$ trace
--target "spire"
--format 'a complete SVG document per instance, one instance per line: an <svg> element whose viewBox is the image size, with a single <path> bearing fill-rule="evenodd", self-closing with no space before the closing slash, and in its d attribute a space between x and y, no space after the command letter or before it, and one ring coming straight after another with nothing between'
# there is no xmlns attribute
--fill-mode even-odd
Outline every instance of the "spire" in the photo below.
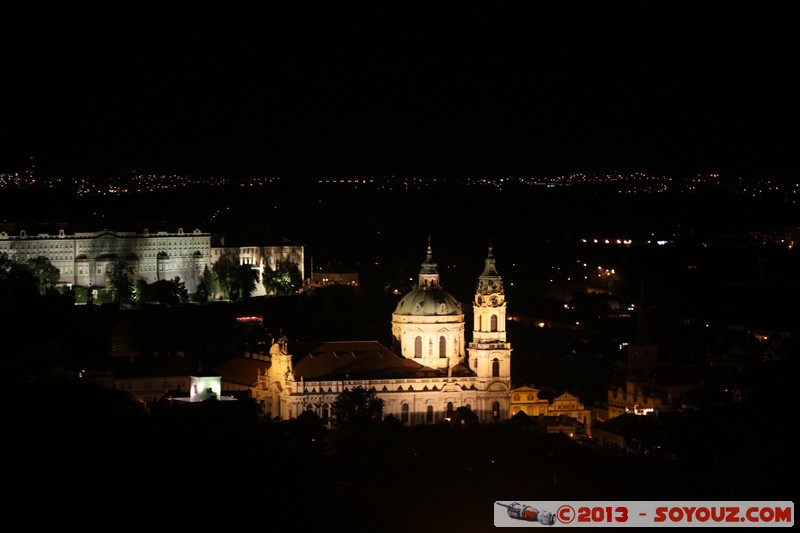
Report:
<svg viewBox="0 0 800 533"><path fill-rule="evenodd" d="M485 266L484 270L481 275L481 277L500 277L495 267L495 260L492 253L493 247L490 242L488 248L488 252L487 257L485 260Z"/></svg>
<svg viewBox="0 0 800 533"><path fill-rule="evenodd" d="M439 276L437 268L437 264L433 261L432 256L431 239L429 235L425 262L424 260L422 264L419 276L418 289L425 290L440 287Z"/></svg>
<svg viewBox="0 0 800 533"><path fill-rule="evenodd" d="M504 293L503 288L502 279L495 267L495 260L493 256L493 247L490 240L484 269L479 278L477 290L477 293L481 294L498 293Z"/></svg>

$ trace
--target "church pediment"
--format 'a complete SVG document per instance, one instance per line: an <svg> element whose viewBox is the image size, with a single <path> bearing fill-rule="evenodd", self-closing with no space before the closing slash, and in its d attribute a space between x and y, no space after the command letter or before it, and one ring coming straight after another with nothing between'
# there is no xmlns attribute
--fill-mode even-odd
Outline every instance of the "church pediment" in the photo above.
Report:
<svg viewBox="0 0 800 533"><path fill-rule="evenodd" d="M454 383L447 383L442 387L441 391L444 392L461 392L462 390L462 386L458 384Z"/></svg>

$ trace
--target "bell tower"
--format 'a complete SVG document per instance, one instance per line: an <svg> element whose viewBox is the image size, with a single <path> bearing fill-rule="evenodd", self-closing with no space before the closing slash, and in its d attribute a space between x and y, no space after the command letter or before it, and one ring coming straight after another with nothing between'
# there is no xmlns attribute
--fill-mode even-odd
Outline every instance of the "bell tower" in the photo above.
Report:
<svg viewBox="0 0 800 533"><path fill-rule="evenodd" d="M496 269L491 245L490 244L483 272L479 277L473 303L473 339L468 348L469 367L478 377L490 380L510 381L511 346L506 340L506 303L502 279Z"/></svg>

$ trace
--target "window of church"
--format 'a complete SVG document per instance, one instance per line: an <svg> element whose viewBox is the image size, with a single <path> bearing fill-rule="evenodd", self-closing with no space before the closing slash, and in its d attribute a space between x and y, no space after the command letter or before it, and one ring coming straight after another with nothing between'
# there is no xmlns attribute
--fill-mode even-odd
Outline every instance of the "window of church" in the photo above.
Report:
<svg viewBox="0 0 800 533"><path fill-rule="evenodd" d="M454 411L454 407L452 402L448 402L446 412L446 417L448 417L448 418L452 417Z"/></svg>
<svg viewBox="0 0 800 533"><path fill-rule="evenodd" d="M491 326L490 330L493 332L497 332L498 330L498 320L497 315L492 314L491 319Z"/></svg>
<svg viewBox="0 0 800 533"><path fill-rule="evenodd" d="M492 362L492 377L499 377L499 360L495 358Z"/></svg>
<svg viewBox="0 0 800 533"><path fill-rule="evenodd" d="M404 424L408 424L409 420L409 405L407 404L403 404L401 408L401 422Z"/></svg>
<svg viewBox="0 0 800 533"><path fill-rule="evenodd" d="M415 339L415 343L414 356L416 358L421 358L422 356L422 340L421 336L417 336Z"/></svg>
<svg viewBox="0 0 800 533"><path fill-rule="evenodd" d="M444 336L440 336L439 341L439 357L441 358L445 358L447 357L446 350L446 340Z"/></svg>
<svg viewBox="0 0 800 533"><path fill-rule="evenodd" d="M430 423L433 422L434 418L433 406L427 406L426 413L426 422Z"/></svg>

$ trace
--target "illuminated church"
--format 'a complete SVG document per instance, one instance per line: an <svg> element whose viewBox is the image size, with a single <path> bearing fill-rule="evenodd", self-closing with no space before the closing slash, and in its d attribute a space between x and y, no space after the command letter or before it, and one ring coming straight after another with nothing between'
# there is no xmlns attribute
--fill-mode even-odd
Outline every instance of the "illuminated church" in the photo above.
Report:
<svg viewBox="0 0 800 533"><path fill-rule="evenodd" d="M509 418L509 406L511 347L506 338L506 303L502 279L496 269L491 246L476 287L473 303L472 342L465 342L465 316L460 303L442 287L429 242L416 287L401 299L392 315L392 350L375 341L295 343L282 340L273 344L269 353L270 362L259 372L255 395L270 416L285 419L294 418L305 411L314 411L326 422L339 392L359 387L374 389L384 403L384 416L392 415L407 425L438 423L449 418L460 408L468 408L482 423Z"/></svg>

